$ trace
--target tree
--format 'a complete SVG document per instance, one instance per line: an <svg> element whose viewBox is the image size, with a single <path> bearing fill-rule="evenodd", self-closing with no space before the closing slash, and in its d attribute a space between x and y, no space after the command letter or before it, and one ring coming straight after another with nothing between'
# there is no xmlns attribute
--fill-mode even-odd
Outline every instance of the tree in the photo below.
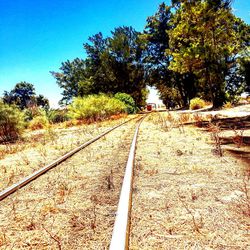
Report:
<svg viewBox="0 0 250 250"><path fill-rule="evenodd" d="M165 106L169 109L169 108L173 108L178 105L180 107L184 106L183 105L183 102L182 97L178 89L173 87L168 87L164 85L159 85L158 88L160 94L160 98L161 98Z"/></svg>
<svg viewBox="0 0 250 250"><path fill-rule="evenodd" d="M145 53L143 62L144 62L147 74L146 73L147 81L150 85L158 85L165 84L169 79L171 73L168 68L170 61L170 56L166 55L166 50L169 49L169 37L167 31L171 30L172 26L170 21L172 17L171 11L171 7L167 6L163 3L160 5L156 14L147 18L147 23L144 32L141 36L145 43Z"/></svg>
<svg viewBox="0 0 250 250"><path fill-rule="evenodd" d="M139 37L140 33L136 31L131 27L119 27L110 33L112 37L104 38L100 32L89 39L91 43L84 44L88 57L87 59L88 71L94 86L93 89L94 93L101 92L114 94L118 92L123 92L131 95L138 106L143 106L145 101L144 90L146 86L144 79L144 66L142 60L143 53L142 46L142 42Z"/></svg>
<svg viewBox="0 0 250 250"><path fill-rule="evenodd" d="M228 64L228 68L225 79L226 81L226 92L228 101L233 102L237 102L241 93L246 90L246 91L250 90L250 72L249 74L250 66L249 60L250 58L249 50L250 42L250 25L245 24L240 18L235 17L234 29L237 35L240 42L240 52L235 56L228 56L227 59Z"/></svg>
<svg viewBox="0 0 250 250"><path fill-rule="evenodd" d="M15 104L21 108L22 109L26 108L29 105L35 102L35 89L33 85L33 84L22 81L24 82L17 83L14 88L14 89L9 92L5 91L3 97L3 101L6 103L11 104Z"/></svg>
<svg viewBox="0 0 250 250"><path fill-rule="evenodd" d="M104 37L101 31L92 37L83 45L88 57L84 60L78 58L62 63L61 72L51 72L56 79L58 84L63 90L61 103L66 104L70 103L73 97L104 93L113 95L118 92L126 93L132 96L138 106L144 106L146 95L146 85L157 86L165 103L174 103L180 106L187 106L190 100L196 96L200 96L213 102L214 107L220 107L226 99L226 94L234 95L239 93L239 87L249 79L249 56L242 56L244 51L249 45L249 26L231 13L230 0L172 0L172 7L162 3L155 14L147 19L147 23L143 34L130 27L123 26L114 29L109 37Z"/></svg>
<svg viewBox="0 0 250 250"><path fill-rule="evenodd" d="M112 32L112 36L108 40L108 52L106 55L107 62L104 61L107 70L113 77L112 81L112 85L111 93L123 92L128 94L132 96L135 101L137 106L144 106L145 92L146 85L144 77L145 73L143 62L143 44L140 38L140 33L131 27L118 27Z"/></svg>
<svg viewBox="0 0 250 250"><path fill-rule="evenodd" d="M88 57L84 60L77 58L71 62L69 61L64 62L60 68L61 72L51 72L56 79L58 84L63 90L63 98L61 101L62 104L67 104L71 102L73 97L82 97L91 94L107 93L113 95L118 92L123 92L131 95L138 106L143 106L145 102L146 94L145 90L146 86L144 78L144 66L142 60L142 44L139 37L140 33L136 31L131 27L119 27L112 31L110 37L104 38L101 32L89 38L89 42L83 45Z"/></svg>
<svg viewBox="0 0 250 250"><path fill-rule="evenodd" d="M171 105L188 106L189 100L193 98L196 94L195 81L196 80L193 74L189 72L185 73L174 72L169 67L172 58L171 54L165 52L170 50L169 37L169 32L174 28L172 20L174 16L171 10L171 7L163 3L160 4L157 12L152 16L147 19L147 23L142 38L145 42L145 49L144 64L147 72L146 79L148 84L156 86L160 93L162 99L168 107L171 102Z"/></svg>
<svg viewBox="0 0 250 250"><path fill-rule="evenodd" d="M238 62L239 68L239 74L243 77L245 85L245 91L250 92L250 25L245 24L242 20L238 19L239 21L239 25L235 27L239 28L238 29L239 34L240 32L240 37L243 42L243 47L237 62Z"/></svg>
<svg viewBox="0 0 250 250"><path fill-rule="evenodd" d="M240 60L240 71L244 78L245 86L246 86L245 90L248 92L250 92L250 55L249 57L245 57Z"/></svg>
<svg viewBox="0 0 250 250"><path fill-rule="evenodd" d="M49 109L49 100L47 98L40 94L41 95L36 96L36 105L39 107L43 108L47 110Z"/></svg>
<svg viewBox="0 0 250 250"><path fill-rule="evenodd" d="M36 96L34 85L30 83L23 81L24 82L17 83L14 88L10 92L4 91L3 96L3 102L7 104L13 104L17 105L20 109L24 109L29 107L32 106L39 106L45 108L45 107L49 108L49 102L47 98L46 98L42 95Z"/></svg>
<svg viewBox="0 0 250 250"><path fill-rule="evenodd" d="M103 93L107 92L107 85L108 87L110 82L109 79L111 78L110 74L105 71L105 65L103 61L104 58L105 60L105 51L107 51L107 39L103 37L102 33L100 32L88 38L89 42L89 43L82 44L87 54L86 64L87 68L88 75L90 79L93 84L92 93L96 94L100 92L104 92Z"/></svg>
<svg viewBox="0 0 250 250"><path fill-rule="evenodd" d="M63 97L61 101L60 99L60 104L66 104L66 105L71 102L72 98L78 96L83 96L88 94L91 93L92 85L88 78L87 79L86 66L86 61L85 61L81 59L77 58L72 61L67 60L66 62L63 62L61 67L60 68L61 72L56 72L52 71L51 73L55 78L59 87L63 89L62 96L63 94Z"/></svg>
<svg viewBox="0 0 250 250"><path fill-rule="evenodd" d="M226 81L225 79L233 60L238 54L242 48L243 43L237 30L238 21L232 13L230 7L230 1L209 0L203 1L192 1L185 0L181 1L175 1L176 13L173 20L174 24L174 28L169 31L170 41L170 48L169 52L173 59L170 64L170 69L181 74L188 73L194 74L199 80L199 87L206 98L212 100L214 107L218 107L222 105L225 100Z"/></svg>

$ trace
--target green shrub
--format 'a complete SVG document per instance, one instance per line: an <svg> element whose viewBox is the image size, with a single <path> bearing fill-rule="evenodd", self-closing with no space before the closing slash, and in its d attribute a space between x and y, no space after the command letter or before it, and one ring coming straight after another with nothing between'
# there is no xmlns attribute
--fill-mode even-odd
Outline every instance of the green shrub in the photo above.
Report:
<svg viewBox="0 0 250 250"><path fill-rule="evenodd" d="M84 98L79 98L81 97L74 98L74 99L71 105L69 105L69 117L79 120L84 119L90 120L94 121L104 119L116 114L123 113L126 111L126 107L124 103L117 99L109 97L105 95L91 95Z"/></svg>
<svg viewBox="0 0 250 250"><path fill-rule="evenodd" d="M58 123L64 122L68 120L69 120L69 118L67 114L67 110L63 109L65 110L53 109L51 109L47 111L47 117L49 122L53 124Z"/></svg>
<svg viewBox="0 0 250 250"><path fill-rule="evenodd" d="M119 93L121 92L117 93L116 93L114 97L119 100L123 102L124 103L126 107L126 111L128 114L132 114L136 113L137 109L137 107L136 107L134 99L128 94L124 93Z"/></svg>
<svg viewBox="0 0 250 250"><path fill-rule="evenodd" d="M25 120L28 122L30 121L37 116L42 116L46 114L44 113L46 113L44 109L41 108L36 106L32 106L32 107L27 108L23 110L25 116Z"/></svg>
<svg viewBox="0 0 250 250"><path fill-rule="evenodd" d="M196 97L197 98L193 98L190 102L190 108L191 110L195 110L199 109L204 108L206 104L205 105L205 101L200 98Z"/></svg>
<svg viewBox="0 0 250 250"><path fill-rule="evenodd" d="M34 117L29 123L29 127L31 130L42 129L48 127L49 123L48 119L47 119L46 115L42 114L44 115L39 115Z"/></svg>
<svg viewBox="0 0 250 250"><path fill-rule="evenodd" d="M16 106L5 104L4 103L0 101L0 141L3 142L13 141L17 139L21 134L23 130L24 126L24 115Z"/></svg>

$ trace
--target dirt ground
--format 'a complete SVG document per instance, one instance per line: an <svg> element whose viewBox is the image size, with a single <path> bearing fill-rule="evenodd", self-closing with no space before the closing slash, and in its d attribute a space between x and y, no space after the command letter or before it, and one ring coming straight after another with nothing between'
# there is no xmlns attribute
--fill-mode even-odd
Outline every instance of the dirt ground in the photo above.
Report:
<svg viewBox="0 0 250 250"><path fill-rule="evenodd" d="M173 112L170 117L169 113L154 114L142 123L138 143L136 155L136 165L133 191L130 243L130 249L158 249L245 249L250 249L250 227L249 164L224 151L222 158L218 155L210 133L203 128L198 128L191 126L176 126L175 118L179 116Z"/></svg>

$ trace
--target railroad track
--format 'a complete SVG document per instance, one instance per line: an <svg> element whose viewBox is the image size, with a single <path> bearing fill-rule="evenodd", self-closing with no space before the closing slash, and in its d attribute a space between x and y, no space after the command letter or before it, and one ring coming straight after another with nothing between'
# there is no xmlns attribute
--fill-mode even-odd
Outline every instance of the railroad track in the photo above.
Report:
<svg viewBox="0 0 250 250"><path fill-rule="evenodd" d="M130 149L129 156L127 161L126 168L121 191L120 196L118 208L116 215L115 225L113 230L112 241L111 239L110 249L128 249L128 244L130 217L132 190L133 172L134 159L136 146L136 143L140 125L144 118L148 115L143 115L135 122L137 123L135 131ZM58 166L65 161L75 154L93 143L111 132L137 118L136 117L105 131L101 134L64 155L55 161L50 164L45 166L19 182L4 190L0 194L0 201L5 199L18 190L30 183L50 170ZM1 206L0 208L0 215L1 213Z"/></svg>
<svg viewBox="0 0 250 250"><path fill-rule="evenodd" d="M10 195L26 185L34 180L44 174L48 171L57 166L81 150L85 148L101 138L117 128L118 128L127 123L137 118L133 118L129 120L128 120L109 129L108 129L99 135L88 141L84 143L57 159L51 163L41 168L30 175L26 177L20 181L14 184L0 192L0 201L4 199ZM141 119L143 118L139 118L139 120Z"/></svg>
<svg viewBox="0 0 250 250"><path fill-rule="evenodd" d="M136 149L136 144L140 126L142 122L145 117L143 117L139 122L136 128L131 146L127 163L123 182L119 201L117 213L113 232L110 246L110 250L121 250L128 249L129 242L130 226L130 218L132 202L132 195L133 173L134 161Z"/></svg>
<svg viewBox="0 0 250 250"><path fill-rule="evenodd" d="M180 200L179 189L183 182L178 176L175 165L160 169L161 157L155 158L155 153L163 155L163 160L167 161L168 154L172 154L172 148L163 143L169 139L164 131L158 131L158 124L154 124L157 119L152 118L146 122L152 122L152 127L145 124L141 129L145 132L140 135L140 145L137 152L138 165L135 174L135 183L133 184L133 169L137 138L141 122L146 115L136 120L104 137L103 139L82 151L57 168L35 181L22 191L0 203L0 249L105 249L116 250L145 247L150 250L153 245L162 246L167 249L171 245L175 249L179 249L179 245L187 247L186 242L197 244L197 233L192 231L193 225L188 210L185 220L191 223L186 228L177 230L187 232L187 237L184 233L172 234L163 224L157 223L157 219L174 224L178 221L179 225L183 225L183 219L176 216L175 205L178 211L183 211L184 201L193 206L194 199ZM166 205L165 194L171 202L173 189L169 193L169 185L175 185L176 193L174 202L169 204L173 207L167 213L163 213L164 209L168 209ZM248 246L246 238L242 237L238 239L238 244ZM220 202L217 206L215 218L218 210L223 216L224 212ZM154 136L165 146L153 144ZM132 184L137 191L133 193L133 207L131 207L132 201ZM174 179L164 178L165 174L172 174ZM181 191L189 197L190 189ZM186 162L182 167L186 172ZM205 182L210 175L203 177ZM235 187L238 188L238 181L235 181ZM63 190L56 191L60 185ZM202 245L207 246L207 242L203 241ZM71 170L74 175L67 175ZM150 156L155 162L148 160ZM135 123L137 123L135 133L134 131ZM152 219L151 213L156 213ZM189 169L193 169L192 162ZM85 158L85 153L90 155ZM178 161L178 156L173 156ZM64 177L60 179L54 176ZM231 190L231 184L227 187ZM154 237L146 237L150 234ZM209 227L214 228L212 223ZM157 146L152 150L153 145ZM220 181L217 187L220 188Z"/></svg>

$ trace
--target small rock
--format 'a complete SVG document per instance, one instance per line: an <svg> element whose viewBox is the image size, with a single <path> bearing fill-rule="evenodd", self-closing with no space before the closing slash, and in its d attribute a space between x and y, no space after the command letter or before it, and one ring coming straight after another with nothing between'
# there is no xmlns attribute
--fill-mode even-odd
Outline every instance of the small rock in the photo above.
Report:
<svg viewBox="0 0 250 250"><path fill-rule="evenodd" d="M179 156L183 155L183 152L182 151L178 149L177 151L176 149L176 153L178 157Z"/></svg>
<svg viewBox="0 0 250 250"><path fill-rule="evenodd" d="M228 203L239 200L244 197L244 193L238 190L234 190L236 191L233 191L230 195L222 197L220 200L225 203Z"/></svg>

